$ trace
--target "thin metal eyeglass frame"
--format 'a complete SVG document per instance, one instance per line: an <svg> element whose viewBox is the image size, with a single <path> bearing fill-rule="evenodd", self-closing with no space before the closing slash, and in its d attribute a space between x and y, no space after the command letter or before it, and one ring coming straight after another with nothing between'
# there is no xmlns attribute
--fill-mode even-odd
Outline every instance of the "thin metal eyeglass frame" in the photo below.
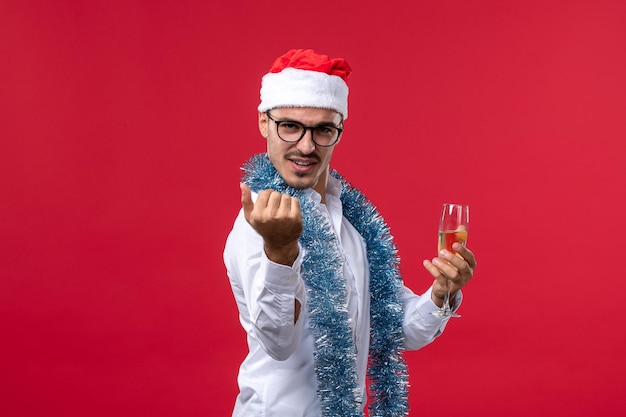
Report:
<svg viewBox="0 0 626 417"><path fill-rule="evenodd" d="M311 130L313 142L318 146L323 147L329 147L335 145L339 140L344 129L337 127L333 125L325 125L323 124L315 126L307 126L301 123L296 121L286 120L277 120L273 118L267 110L265 113L269 119L273 121L276 125L276 132L279 138L285 142L290 143L296 143L300 141L306 134L307 130ZM302 127L303 129L301 136L296 140L292 141L286 140L279 135L278 130L281 123L289 123L298 125ZM318 143L315 139L314 130L321 127L331 127L337 130L338 132L337 136L333 142L326 145Z"/></svg>

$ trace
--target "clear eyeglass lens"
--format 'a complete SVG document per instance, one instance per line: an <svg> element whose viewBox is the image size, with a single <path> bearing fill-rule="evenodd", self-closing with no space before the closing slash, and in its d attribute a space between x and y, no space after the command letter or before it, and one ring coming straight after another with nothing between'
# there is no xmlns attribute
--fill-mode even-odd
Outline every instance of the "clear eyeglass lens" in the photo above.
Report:
<svg viewBox="0 0 626 417"><path fill-rule="evenodd" d="M303 135L304 128L301 124L290 122L280 122L278 125L278 133L281 138L286 141L293 142L298 141ZM331 143L338 137L338 129L331 126L318 126L313 129L314 141L321 145L326 145Z"/></svg>

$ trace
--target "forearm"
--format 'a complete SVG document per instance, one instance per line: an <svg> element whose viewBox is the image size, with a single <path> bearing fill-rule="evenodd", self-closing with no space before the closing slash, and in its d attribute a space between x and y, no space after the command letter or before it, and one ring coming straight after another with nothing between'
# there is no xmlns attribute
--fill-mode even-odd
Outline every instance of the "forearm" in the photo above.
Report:
<svg viewBox="0 0 626 417"><path fill-rule="evenodd" d="M414 350L419 349L429 344L437 338L445 329L448 319L435 316L431 312L438 310L439 306L433 301L432 288L430 288L421 296L416 295L405 287L402 296L405 308L403 328L405 335L405 346L407 350ZM452 305L453 311L458 308L462 299L462 295L460 291L456 293L455 301Z"/></svg>
<svg viewBox="0 0 626 417"><path fill-rule="evenodd" d="M228 238L224 254L224 259L239 308L243 325L252 332L266 352L276 359L286 359L298 345L302 328L301 311L306 303L304 285L299 273L301 257L297 256L292 265L282 265L269 259L263 248L263 239L240 217Z"/></svg>
<svg viewBox="0 0 626 417"><path fill-rule="evenodd" d="M302 320L299 320L301 307L305 302L305 294L303 282L298 275L290 276L289 268L269 263L268 269L259 271L258 283L263 283L253 290L252 299L249 304L250 318L255 334L268 354L278 360L283 360L289 357L295 350L299 344L302 330ZM280 273L276 275L276 269L281 269ZM266 275L267 271L272 275Z"/></svg>

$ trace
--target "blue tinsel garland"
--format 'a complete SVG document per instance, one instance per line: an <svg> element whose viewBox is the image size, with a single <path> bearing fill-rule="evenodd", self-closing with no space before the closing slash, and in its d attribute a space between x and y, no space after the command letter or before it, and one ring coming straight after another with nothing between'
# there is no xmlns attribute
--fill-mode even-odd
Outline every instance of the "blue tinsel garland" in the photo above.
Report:
<svg viewBox="0 0 626 417"><path fill-rule="evenodd" d="M337 417L363 416L363 406L359 393L356 369L356 351L348 321L348 310L341 251L331 224L319 209L317 203L300 191L287 185L271 163L266 154L259 154L252 157L243 167L245 173L243 180L253 190L272 189L299 198L303 215L303 232L299 242L306 249L301 268L307 292L307 305L314 342L315 369L323 415ZM403 308L399 295L402 284L396 247L388 227L372 203L357 189L349 185L335 170L330 173L342 182L341 198L344 215L363 237L366 243L368 260L370 268L370 312L371 330L368 375L370 379L369 406L370 417L395 417L408 415L408 381L407 368L403 356L404 336L402 330Z"/></svg>

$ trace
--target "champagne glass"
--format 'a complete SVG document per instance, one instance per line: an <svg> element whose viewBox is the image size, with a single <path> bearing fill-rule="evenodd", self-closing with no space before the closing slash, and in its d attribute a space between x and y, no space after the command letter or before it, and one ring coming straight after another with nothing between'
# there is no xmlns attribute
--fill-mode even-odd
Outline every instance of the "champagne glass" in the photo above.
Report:
<svg viewBox="0 0 626 417"><path fill-rule="evenodd" d="M469 206L465 205L445 203L443 206L438 232L439 236L438 243L438 251L445 249L454 254L461 256L452 249L452 245L456 242L458 242L465 246L468 235L469 219ZM448 279L447 284L447 290L444 301L443 307L439 310L433 312L433 314L442 317L461 317L457 313L453 312L450 305L450 283Z"/></svg>

